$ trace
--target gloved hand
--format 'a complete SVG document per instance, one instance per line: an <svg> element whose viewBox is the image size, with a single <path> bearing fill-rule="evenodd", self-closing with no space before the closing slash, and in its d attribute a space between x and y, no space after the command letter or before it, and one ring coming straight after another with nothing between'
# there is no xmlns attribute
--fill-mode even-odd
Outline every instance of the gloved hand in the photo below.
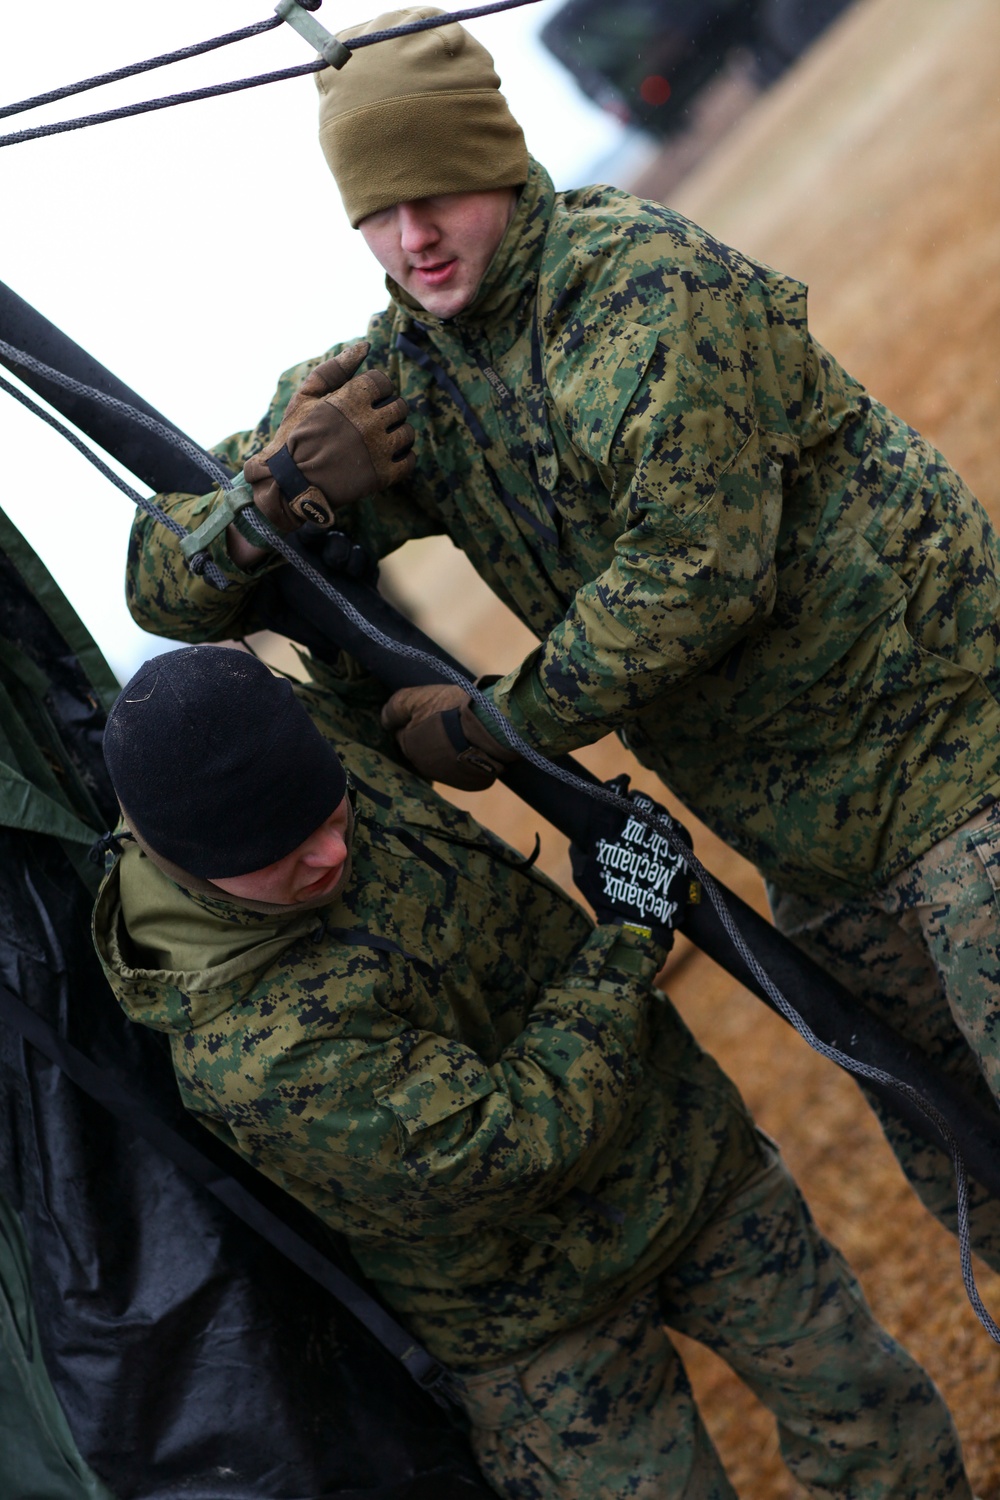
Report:
<svg viewBox="0 0 1000 1500"><path fill-rule="evenodd" d="M593 907L599 923L617 923L648 931L655 941L668 950L673 944L673 929L682 921L693 892L698 890L682 857L674 852L664 835L637 818L595 800L590 805L585 847L573 844L569 852L576 886ZM605 785L628 797L637 811L665 816L688 848L693 843L686 829L650 798L638 792L628 793L628 776L620 776Z"/></svg>
<svg viewBox="0 0 1000 1500"><path fill-rule="evenodd" d="M395 733L401 750L417 771L426 777L465 790L486 790L503 769L520 758L514 751L495 740L474 715L468 693L458 685L428 685L399 689L384 705L381 716L382 726Z"/></svg>
<svg viewBox="0 0 1000 1500"><path fill-rule="evenodd" d="M371 346L365 342L347 348L339 356L323 362L305 379L292 398L278 430L262 451L245 462L243 472L254 491L254 504L279 531L290 532L308 520L326 528L335 522L336 508L383 489L410 474L414 466L412 427L406 421L407 407L384 372L378 369L354 374Z"/></svg>

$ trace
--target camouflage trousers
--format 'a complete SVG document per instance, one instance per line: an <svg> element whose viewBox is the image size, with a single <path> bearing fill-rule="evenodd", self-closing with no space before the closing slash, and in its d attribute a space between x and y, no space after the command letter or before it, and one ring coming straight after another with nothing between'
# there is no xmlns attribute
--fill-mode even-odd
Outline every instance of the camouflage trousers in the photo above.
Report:
<svg viewBox="0 0 1000 1500"><path fill-rule="evenodd" d="M988 1110L1000 1099L1000 801L981 812L869 898L827 905L812 898L769 890L776 925L872 1011L921 1048L938 1067ZM936 1217L954 1232L956 1226L954 1174L950 1158L897 1119L875 1096L869 1096L888 1140L917 1194ZM974 1247L994 1270L1000 1271L1000 1204L972 1181L972 1234Z"/></svg>
<svg viewBox="0 0 1000 1500"><path fill-rule="evenodd" d="M776 1150L762 1140L763 1162L666 1269L629 1304L561 1336L504 1368L461 1378L477 1459L491 1487L510 1500L732 1500L734 1493L700 1417L684 1368L663 1324L699 1340L721 1355L776 1416L783 1458L796 1478L811 1494L847 1500L921 1500L944 1496L970 1500L957 1434L932 1380L874 1320L854 1277L835 1248L820 1234Z"/></svg>

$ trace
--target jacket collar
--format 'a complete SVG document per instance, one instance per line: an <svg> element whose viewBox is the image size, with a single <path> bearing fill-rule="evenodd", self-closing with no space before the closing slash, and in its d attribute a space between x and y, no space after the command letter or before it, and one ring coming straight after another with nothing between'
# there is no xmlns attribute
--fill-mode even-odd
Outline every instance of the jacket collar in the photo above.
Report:
<svg viewBox="0 0 1000 1500"><path fill-rule="evenodd" d="M544 167L529 157L529 175L508 228L484 276L473 302L454 318L442 319L428 312L390 277L386 276L386 285L393 302L408 320L412 319L430 331L467 328L471 331L486 321L499 322L512 317L519 304L533 300L542 248L552 216L555 194L553 183Z"/></svg>

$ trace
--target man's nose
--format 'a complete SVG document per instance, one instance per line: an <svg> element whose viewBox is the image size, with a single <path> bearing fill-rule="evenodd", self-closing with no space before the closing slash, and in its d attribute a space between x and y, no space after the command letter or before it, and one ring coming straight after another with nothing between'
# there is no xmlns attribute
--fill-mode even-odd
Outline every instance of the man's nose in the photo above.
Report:
<svg viewBox="0 0 1000 1500"><path fill-rule="evenodd" d="M342 834L338 829L330 828L319 832L307 851L302 856L303 863L310 867L325 868L342 862L346 854L346 844Z"/></svg>
<svg viewBox="0 0 1000 1500"><path fill-rule="evenodd" d="M406 252L412 254L421 253L434 245L440 237L439 232L428 209L418 202L405 202L399 205L399 223L401 248Z"/></svg>

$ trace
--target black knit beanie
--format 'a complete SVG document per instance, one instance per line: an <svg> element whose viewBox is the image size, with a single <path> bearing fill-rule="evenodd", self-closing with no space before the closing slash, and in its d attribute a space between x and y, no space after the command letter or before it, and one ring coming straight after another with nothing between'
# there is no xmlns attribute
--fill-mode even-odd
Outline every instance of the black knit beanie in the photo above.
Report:
<svg viewBox="0 0 1000 1500"><path fill-rule="evenodd" d="M291 685L250 654L233 648L203 645L163 653L146 662L127 683L110 711L104 738L104 754L114 788L130 826L150 849L181 869L204 879L228 879L260 870L294 850L330 816L346 794L346 776L341 761L294 694Z"/></svg>

